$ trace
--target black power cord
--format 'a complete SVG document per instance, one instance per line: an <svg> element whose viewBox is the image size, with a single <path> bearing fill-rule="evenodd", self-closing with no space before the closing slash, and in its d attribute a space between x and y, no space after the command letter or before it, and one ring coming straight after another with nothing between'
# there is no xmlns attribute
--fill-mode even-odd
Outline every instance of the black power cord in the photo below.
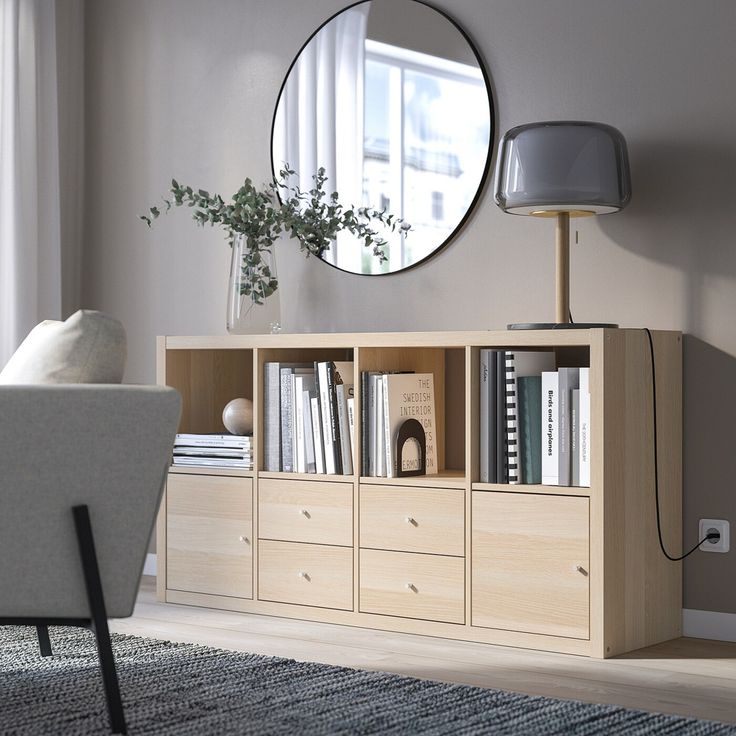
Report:
<svg viewBox="0 0 736 736"><path fill-rule="evenodd" d="M651 362L652 390L653 432L654 454L654 471L656 512L657 528L660 547L665 557L674 562L680 561L697 551L704 542L713 539L720 539L720 533L710 532L691 549L687 552L680 556L672 556L665 547L662 534L661 521L659 491L658 450L657 410L656 389L656 377L654 347L652 335L648 328L643 328L648 338Z"/></svg>

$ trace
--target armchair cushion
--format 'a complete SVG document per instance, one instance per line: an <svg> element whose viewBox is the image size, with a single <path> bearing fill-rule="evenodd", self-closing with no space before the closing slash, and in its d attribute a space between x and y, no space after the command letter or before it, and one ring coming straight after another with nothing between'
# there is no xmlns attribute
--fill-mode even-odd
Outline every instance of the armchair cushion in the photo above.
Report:
<svg viewBox="0 0 736 736"><path fill-rule="evenodd" d="M97 311L79 310L63 322L47 320L39 324L32 330L0 373L0 384L120 383L123 377L126 355L126 338L124 328L120 322L109 316Z"/></svg>

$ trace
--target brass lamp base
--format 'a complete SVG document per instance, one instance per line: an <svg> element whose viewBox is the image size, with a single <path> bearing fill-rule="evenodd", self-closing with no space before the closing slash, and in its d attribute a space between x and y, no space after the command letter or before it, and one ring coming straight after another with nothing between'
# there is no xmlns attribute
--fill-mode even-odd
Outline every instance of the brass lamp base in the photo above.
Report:
<svg viewBox="0 0 736 736"><path fill-rule="evenodd" d="M508 330L528 330L581 329L604 328L618 328L618 324L604 323L515 323L506 325Z"/></svg>

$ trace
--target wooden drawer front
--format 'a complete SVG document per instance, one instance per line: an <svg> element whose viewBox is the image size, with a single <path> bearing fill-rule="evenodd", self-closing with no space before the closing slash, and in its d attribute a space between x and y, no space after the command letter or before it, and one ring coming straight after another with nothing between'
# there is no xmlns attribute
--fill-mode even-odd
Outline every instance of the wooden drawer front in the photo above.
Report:
<svg viewBox="0 0 736 736"><path fill-rule="evenodd" d="M184 591L247 598L252 598L252 479L196 475L170 474L167 481L166 513L167 523L166 546L166 572L167 588Z"/></svg>
<svg viewBox="0 0 736 736"><path fill-rule="evenodd" d="M589 639L589 498L579 497L491 492L473 492L472 505L472 625L583 639Z"/></svg>
<svg viewBox="0 0 736 736"><path fill-rule="evenodd" d="M264 540L259 542L259 600L265 600L347 610L353 610L353 549L343 547Z"/></svg>
<svg viewBox="0 0 736 736"><path fill-rule="evenodd" d="M259 483L259 538L345 546L353 546L353 483L318 482L287 480L261 479Z"/></svg>
<svg viewBox="0 0 736 736"><path fill-rule="evenodd" d="M460 556L464 556L464 491L456 490L362 485L360 489L360 546L368 548Z"/></svg>
<svg viewBox="0 0 736 736"><path fill-rule="evenodd" d="M454 623L464 623L464 558L378 550L360 549L360 611L364 612Z"/></svg>

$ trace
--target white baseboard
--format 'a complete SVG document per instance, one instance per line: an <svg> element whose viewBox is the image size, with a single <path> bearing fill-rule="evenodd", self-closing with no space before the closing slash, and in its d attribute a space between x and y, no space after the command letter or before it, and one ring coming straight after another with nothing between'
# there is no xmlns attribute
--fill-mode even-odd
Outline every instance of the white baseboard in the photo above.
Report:
<svg viewBox="0 0 736 736"><path fill-rule="evenodd" d="M148 553L145 561L143 571L143 575L156 576L157 572L157 555L154 553Z"/></svg>
<svg viewBox="0 0 736 736"><path fill-rule="evenodd" d="M683 636L724 641L736 642L736 614L692 609L683 609Z"/></svg>

